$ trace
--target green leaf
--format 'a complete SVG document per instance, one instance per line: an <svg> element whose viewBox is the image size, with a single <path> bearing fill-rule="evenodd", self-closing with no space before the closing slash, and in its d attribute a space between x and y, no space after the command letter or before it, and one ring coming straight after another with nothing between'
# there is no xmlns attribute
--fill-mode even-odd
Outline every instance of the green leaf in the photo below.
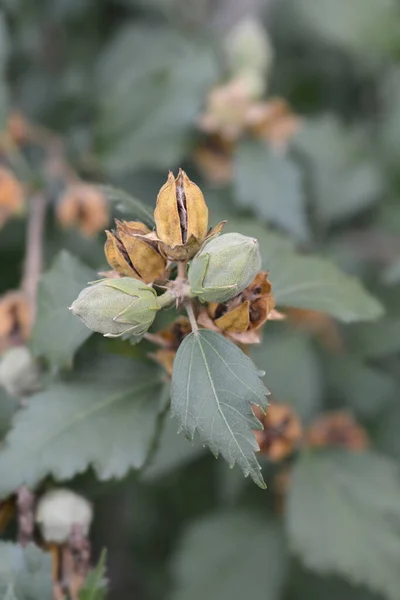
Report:
<svg viewBox="0 0 400 600"><path fill-rule="evenodd" d="M106 551L104 550L101 555L97 565L88 575L84 584L79 593L79 600L105 600L107 596L107 582L105 577L106 575Z"/></svg>
<svg viewBox="0 0 400 600"><path fill-rule="evenodd" d="M398 466L390 460L370 452L362 454L333 451L321 453L305 453L295 465L287 506L287 526L290 546L307 567L321 574L337 574L356 584L366 585L372 590L383 594L390 600L397 600L400 587L400 485Z"/></svg>
<svg viewBox="0 0 400 600"><path fill-rule="evenodd" d="M375 441L379 450L393 457L399 464L400 458L400 437L398 433L400 426L400 405L398 401L398 393L395 401L383 415L378 424Z"/></svg>
<svg viewBox="0 0 400 600"><path fill-rule="evenodd" d="M264 261L264 267L270 270L269 278L272 283L274 295L278 305L309 309L324 312L344 322L378 319L383 313L383 309L380 303L365 290L357 278L347 275L339 270L335 265L324 259L310 256L303 256L292 253L286 253L276 257L273 262Z"/></svg>
<svg viewBox="0 0 400 600"><path fill-rule="evenodd" d="M197 39L195 35L186 37L167 27L149 27L143 24L125 27L110 43L101 57L98 72L98 90L101 106L99 131L104 147L103 159L114 173L146 166L166 169L180 162L190 143L190 136L207 94L217 77L217 62L210 44Z"/></svg>
<svg viewBox="0 0 400 600"><path fill-rule="evenodd" d="M236 198L239 205L249 208L259 217L282 228L301 240L307 239L308 231L300 171L296 165L288 157L276 153L264 142L252 140L243 142L239 145L235 160L235 178Z"/></svg>
<svg viewBox="0 0 400 600"><path fill-rule="evenodd" d="M319 410L323 389L323 385L321 367L316 353L311 342L306 335L280 332L278 336L265 331L261 346L255 346L252 355L256 364L265 370L269 388L274 396L274 402L290 403L303 420L308 420Z"/></svg>
<svg viewBox="0 0 400 600"><path fill-rule="evenodd" d="M20 404L20 400L16 398L9 395L4 389L0 387L0 438L7 433L11 425L13 416L18 409Z"/></svg>
<svg viewBox="0 0 400 600"><path fill-rule="evenodd" d="M363 586L356 586L340 578L333 576L320 576L307 570L300 568L300 565L296 565L297 568L290 573L288 592L285 596L285 600L382 600L382 596L373 593L369 591Z"/></svg>
<svg viewBox="0 0 400 600"><path fill-rule="evenodd" d="M250 475L260 487L265 487L258 463L254 454L258 447L252 430L260 429L261 425L252 410L251 403L266 408L268 391L260 379L260 373L252 362L241 350L218 333L208 330L201 330L187 336L179 348L175 359L172 380L172 412L177 418L181 429L192 440L197 430L201 442L208 445L215 456L221 453L231 467L236 463L240 466L246 476Z"/></svg>
<svg viewBox="0 0 400 600"><path fill-rule="evenodd" d="M114 202L117 209L127 214L131 219L140 219L152 228L155 224L153 215L149 209L145 206L143 202L124 191L110 186L98 186L98 188L110 202Z"/></svg>
<svg viewBox="0 0 400 600"><path fill-rule="evenodd" d="M378 131L380 146L379 148L383 155L386 163L390 166L394 174L396 175L400 156L400 68L396 65L387 69L387 73L384 77L380 90L381 105L381 118L379 122L379 131ZM391 212L397 211L397 218L395 222L397 231L393 232L398 234L399 216L399 212L398 201L393 206L394 211ZM393 218L391 222L393 225Z"/></svg>
<svg viewBox="0 0 400 600"><path fill-rule="evenodd" d="M365 364L358 358L351 355L342 355L340 356L330 356L326 366L327 381L331 394L339 400L340 404L348 403L355 412L363 418L376 417L395 396L396 390L396 382L391 376L380 370Z"/></svg>
<svg viewBox="0 0 400 600"><path fill-rule="evenodd" d="M396 285L400 283L400 261L398 258L386 268L383 273L382 278L383 282L389 285Z"/></svg>
<svg viewBox="0 0 400 600"><path fill-rule="evenodd" d="M167 415L164 419L163 427L157 442L157 449L149 464L144 470L141 476L145 481L151 481L156 480L178 469L186 466L197 459L204 454L205 449L197 440L193 440L190 444L184 436L177 433L175 421Z"/></svg>
<svg viewBox="0 0 400 600"><path fill-rule="evenodd" d="M321 222L328 225L348 218L369 207L378 200L384 189L384 184L381 172L371 156L367 154L365 148L369 148L363 132L349 130L334 117L330 115L317 119L306 121L295 140L295 147L302 152L308 161L311 186L314 192L317 215Z"/></svg>
<svg viewBox="0 0 400 600"><path fill-rule="evenodd" d="M63 250L55 259L50 269L42 276L39 287L37 315L31 341L31 349L34 355L43 357L53 367L65 367L70 366L74 353L92 333L88 328L67 309L88 282L96 278L95 272L83 264L76 258Z"/></svg>
<svg viewBox="0 0 400 600"><path fill-rule="evenodd" d="M296 0L294 4L295 10L295 18L299 16L313 33L360 55L384 52L397 44L399 32L399 8L395 0L337 0L333 2L329 0Z"/></svg>
<svg viewBox="0 0 400 600"><path fill-rule="evenodd" d="M279 600L284 582L286 566L286 552L284 540L280 526L277 522L267 519L261 514L237 511L229 513L213 515L194 523L186 530L174 557L173 570L175 589L171 596L171 600L228 600L239 598L261 598L265 600Z"/></svg>
<svg viewBox="0 0 400 600"><path fill-rule="evenodd" d="M234 230L247 235L251 235L258 239L263 260L263 268L269 271L269 278L272 283L274 295L279 306L286 306L309 309L324 312L344 322L376 319L382 315L383 309L379 302L366 291L357 279L344 273L329 261L319 257L303 255L295 252L291 243L284 237L261 227L256 221L248 220L239 221L229 220L227 230Z"/></svg>
<svg viewBox="0 0 400 600"><path fill-rule="evenodd" d="M58 479L67 479L93 465L100 479L121 478L132 468L138 469L143 466L153 443L157 425L159 396L161 384L158 368L121 357L105 357L64 380L53 384L48 390L31 397L28 407L19 411L14 419L14 427L7 436L5 446L0 452L0 496L4 497L24 483L32 488L46 475L51 474Z"/></svg>
<svg viewBox="0 0 400 600"><path fill-rule="evenodd" d="M367 325L363 324L354 325L347 331L348 335L350 347L361 356L372 359L382 359L386 357L400 352L400 318L388 316L375 323Z"/></svg>
<svg viewBox="0 0 400 600"><path fill-rule="evenodd" d="M0 542L0 597L16 600L52 600L52 574L51 555L43 552L38 548L32 544L24 548L18 545L6 542Z"/></svg>

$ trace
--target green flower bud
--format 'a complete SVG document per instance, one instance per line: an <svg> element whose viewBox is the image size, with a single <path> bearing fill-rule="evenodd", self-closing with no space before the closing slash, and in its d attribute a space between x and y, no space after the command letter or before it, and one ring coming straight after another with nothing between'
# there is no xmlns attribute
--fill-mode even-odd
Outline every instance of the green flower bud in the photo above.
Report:
<svg viewBox="0 0 400 600"><path fill-rule="evenodd" d="M153 288L137 279L125 277L114 279L104 279L91 285L83 290L81 292L70 308L74 314L80 318L88 328L101 333L106 337L116 337L126 334L136 337L142 337L151 325L160 306L158 302L156 293Z"/></svg>
<svg viewBox="0 0 400 600"><path fill-rule="evenodd" d="M206 243L194 258L190 266L188 277L192 293L201 300L207 302L225 302L245 289L251 283L261 267L261 258L257 240L237 233L228 233L215 238Z"/></svg>

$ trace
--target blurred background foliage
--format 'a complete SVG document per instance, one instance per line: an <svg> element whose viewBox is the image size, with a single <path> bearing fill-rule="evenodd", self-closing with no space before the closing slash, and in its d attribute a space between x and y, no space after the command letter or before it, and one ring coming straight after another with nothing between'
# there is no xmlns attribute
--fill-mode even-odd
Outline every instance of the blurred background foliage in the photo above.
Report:
<svg viewBox="0 0 400 600"><path fill-rule="evenodd" d="M400 597L400 560L400 407L400 3L394 0L38 0L2 0L0 16L0 122L18 144L28 121L62 142L65 160L83 180L120 187L151 209L168 170L182 166L204 191L214 221L228 218L228 228L258 237L279 305L288 316L285 322L267 323L261 344L252 352L256 364L266 371L266 382L275 402L295 411L314 446L334 446L318 454L309 450L275 461L265 452L262 462L268 490L263 493L201 447L176 436L176 428L167 415L154 457L139 475L121 467L122 480L97 481L92 471L69 478L86 469L89 462L62 470L69 486L86 494L96 504L92 536L95 558L106 546L110 599L233 600L248 596L272 600L370 600ZM105 266L103 250L104 234L88 237L77 227L65 228L60 207L61 183L42 169L44 146L23 140L23 155L50 198L44 249L46 273L42 281L38 318L31 340L32 351L48 360L49 376L60 377L58 403L63 396L60 368L71 367L73 353L90 334L52 309L69 304L94 273ZM18 288L24 259L26 210L20 217L7 221L0 232L1 293ZM89 339L78 352L75 364L84 366L92 355L105 351L144 359L149 345L142 350L96 338ZM306 262L303 253L313 253L359 278L384 307L385 314L373 322L349 323L378 315L377 304L318 262ZM14 169L20 181L33 176L9 149L4 164ZM7 432L14 408L12 400L3 393L0 428ZM305 284L305 293L293 303L290 289ZM0 459L2 490L12 489ZM21 583L18 600L31 597ZM0 580L11 576L0 564Z"/></svg>

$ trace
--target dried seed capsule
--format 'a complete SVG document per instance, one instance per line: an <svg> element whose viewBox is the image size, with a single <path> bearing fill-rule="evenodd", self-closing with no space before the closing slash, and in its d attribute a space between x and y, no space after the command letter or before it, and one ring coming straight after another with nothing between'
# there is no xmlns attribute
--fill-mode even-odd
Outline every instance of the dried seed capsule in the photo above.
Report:
<svg viewBox="0 0 400 600"><path fill-rule="evenodd" d="M257 240L237 233L228 233L215 238L206 243L194 258L190 266L188 277L192 293L201 300L207 302L225 302L245 289L252 281L261 267L261 258Z"/></svg>
<svg viewBox="0 0 400 600"><path fill-rule="evenodd" d="M167 181L161 189L158 195L156 207L154 214L157 234L162 248L169 258L173 260L189 260L198 250L207 233L208 223L208 209L200 188L189 179L185 172L180 169L177 179L170 171Z"/></svg>
<svg viewBox="0 0 400 600"><path fill-rule="evenodd" d="M141 279L147 283L160 279L164 276L166 264L166 257L161 253L158 243L146 236L151 232L143 223L134 221L130 222L116 220L116 230L111 232L106 230L107 239L105 246L105 254L108 262L113 269L122 275Z"/></svg>
<svg viewBox="0 0 400 600"><path fill-rule="evenodd" d="M245 290L226 302L222 303L212 302L207 304L198 318L198 322L205 327L215 329L236 342L247 344L259 343L261 335L261 330L267 319L272 318L276 319L277 311L274 311L275 301L271 292L272 286L268 279L268 272L260 271L252 282Z"/></svg>
<svg viewBox="0 0 400 600"><path fill-rule="evenodd" d="M88 328L101 333L106 337L116 337L126 334L135 337L138 342L151 325L160 306L158 302L156 293L152 287L136 279L127 277L116 279L104 279L82 290L78 297L70 307L73 313L81 319Z"/></svg>
<svg viewBox="0 0 400 600"><path fill-rule="evenodd" d="M83 497L67 489L57 489L45 493L41 498L38 504L36 514L36 521L40 526L44 539L48 542L63 543L67 541L73 531L73 527L78 525L81 529L83 534L87 535L90 527L93 515L92 505Z"/></svg>

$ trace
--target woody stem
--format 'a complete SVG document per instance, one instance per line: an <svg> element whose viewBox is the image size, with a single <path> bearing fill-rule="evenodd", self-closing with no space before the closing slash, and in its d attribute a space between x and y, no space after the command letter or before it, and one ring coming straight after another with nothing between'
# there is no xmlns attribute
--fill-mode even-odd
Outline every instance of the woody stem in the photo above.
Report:
<svg viewBox="0 0 400 600"><path fill-rule="evenodd" d="M32 197L29 202L29 212L24 267L21 287L25 293L30 303L33 317L34 318L36 310L37 289L39 280L41 274L43 259L43 235L46 212L46 199L44 195L40 193Z"/></svg>
<svg viewBox="0 0 400 600"><path fill-rule="evenodd" d="M185 306L186 311L188 315L192 330L193 333L197 334L199 329L194 312L193 308L193 304L191 300L186 300L184 304Z"/></svg>

